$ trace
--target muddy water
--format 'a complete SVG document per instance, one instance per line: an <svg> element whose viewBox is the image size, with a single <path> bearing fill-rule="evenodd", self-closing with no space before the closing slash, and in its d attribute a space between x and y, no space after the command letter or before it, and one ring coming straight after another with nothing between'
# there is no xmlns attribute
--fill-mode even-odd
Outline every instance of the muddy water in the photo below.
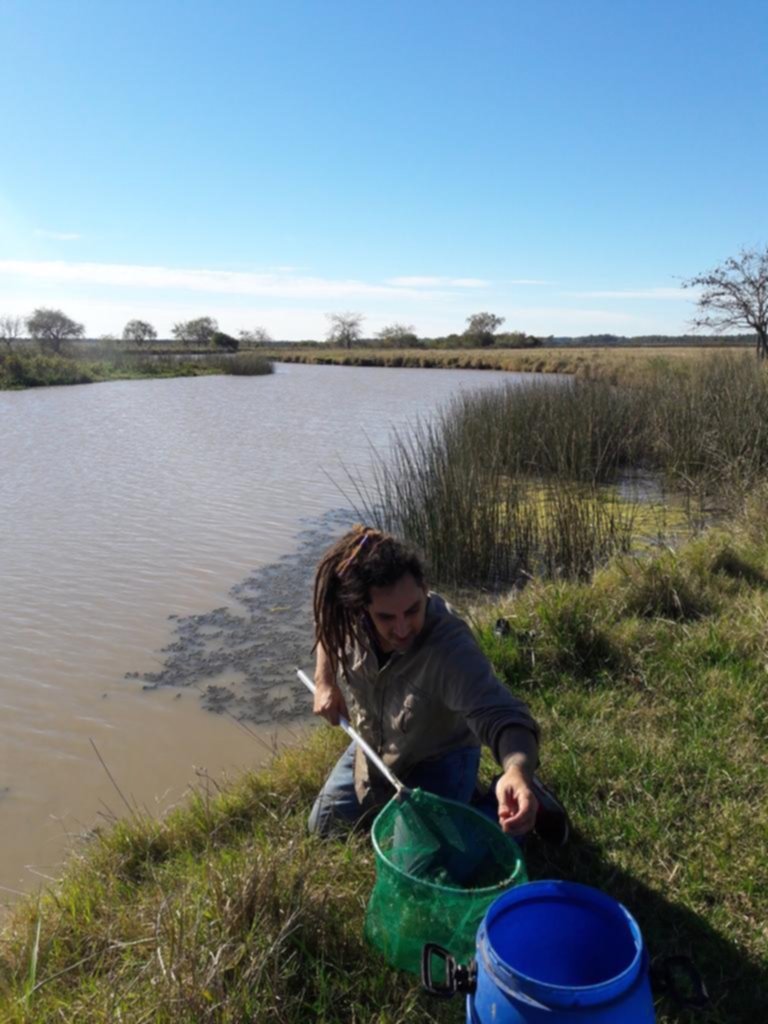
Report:
<svg viewBox="0 0 768 1024"><path fill-rule="evenodd" d="M280 366L272 377L135 381L0 394L0 905L57 871L63 857L93 825L125 811L125 802L160 812L182 798L189 784L263 763L271 748L293 739L306 722L306 699L293 680L293 665L308 661L306 585L318 551L350 521L346 470L367 474L371 445L384 451L391 427L432 411L460 389L496 387L513 376L491 372Z"/></svg>

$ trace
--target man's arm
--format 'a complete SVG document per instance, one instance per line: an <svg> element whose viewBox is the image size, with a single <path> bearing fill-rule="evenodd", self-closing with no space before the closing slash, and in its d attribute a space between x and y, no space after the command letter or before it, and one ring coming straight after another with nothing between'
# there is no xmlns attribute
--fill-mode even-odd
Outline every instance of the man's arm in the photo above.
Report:
<svg viewBox="0 0 768 1024"><path fill-rule="evenodd" d="M318 643L316 650L315 691L313 708L314 714L322 716L332 725L338 725L340 716L348 719L349 715L343 695L337 684L335 673L330 659L322 644Z"/></svg>
<svg viewBox="0 0 768 1024"><path fill-rule="evenodd" d="M539 803L531 788L533 773L538 762L538 743L532 730L518 726L509 726L502 732L498 742L499 754L504 771L496 785L496 794L499 806L499 820L503 830L513 835L525 834L533 828Z"/></svg>
<svg viewBox="0 0 768 1024"><path fill-rule="evenodd" d="M500 823L504 831L515 835L527 833L533 827L538 804L531 785L534 770L538 762L538 726L525 703L514 695L497 677L490 662L465 622L456 616L454 622L443 627L449 633L448 642L440 644L437 665L440 692L446 706L464 716L468 726L481 743L489 747L504 771L496 785Z"/></svg>

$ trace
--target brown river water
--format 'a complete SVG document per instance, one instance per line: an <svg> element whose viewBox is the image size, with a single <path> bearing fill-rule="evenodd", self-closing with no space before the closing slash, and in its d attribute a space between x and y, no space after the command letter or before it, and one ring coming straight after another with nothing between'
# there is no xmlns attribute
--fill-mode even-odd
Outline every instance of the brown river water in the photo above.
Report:
<svg viewBox="0 0 768 1024"><path fill-rule="evenodd" d="M0 393L0 909L58 872L65 855L80 844L92 828L126 812L126 804L160 814L184 797L190 786L259 766L310 723L308 696L293 675L296 663L310 665L309 584L318 553L354 519L348 472L369 479L373 448L385 454L391 431L432 412L462 389L492 388L513 381L516 375L493 372L278 365L273 376L131 381Z"/></svg>

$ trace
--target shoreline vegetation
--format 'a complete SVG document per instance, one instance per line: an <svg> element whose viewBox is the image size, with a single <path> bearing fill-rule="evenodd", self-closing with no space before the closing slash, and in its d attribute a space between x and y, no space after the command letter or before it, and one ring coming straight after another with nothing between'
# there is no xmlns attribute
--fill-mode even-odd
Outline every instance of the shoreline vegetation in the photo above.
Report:
<svg viewBox="0 0 768 1024"><path fill-rule="evenodd" d="M606 372L562 384L461 397L436 424L400 436L369 493L360 495L363 511L422 544L440 585L473 584L469 617L500 678L528 702L543 728L542 773L568 806L576 832L571 844L554 852L532 837L525 851L530 878L566 878L601 888L625 904L638 920L652 957L690 954L706 981L712 1001L703 1014L680 1008L662 994L657 1005L658 1024L738 1024L761 1019L768 983L768 720L768 378L751 353L705 358L696 349L678 357L646 348L644 361L631 354L614 379ZM14 907L0 942L0 1019L11 1024L154 1022L161 1024L297 1024L309 1019L330 1024L455 1024L464 1017L462 1002L430 1002L413 978L390 970L362 938L364 911L374 878L374 857L365 834L330 843L306 835L306 820L314 795L347 739L338 731L319 725L299 748L284 750L269 767L219 787L211 782L161 822L136 812L94 833L75 850L58 883ZM619 543L605 545L600 494L631 470L652 475L661 488L687 493L693 514L717 504L722 521L672 548L662 536L638 553L619 528ZM509 540L523 532L533 543L527 552ZM483 775L487 782L494 768L484 754Z"/></svg>
<svg viewBox="0 0 768 1024"><path fill-rule="evenodd" d="M732 346L628 346L543 347L516 349L488 348L420 349L416 348L390 349L361 346L347 349L323 345L305 346L298 344L289 346L266 346L262 350L267 358L276 362L369 367L492 370L521 373L564 374L592 380L606 380L613 384L629 383L660 367L688 366L705 355L736 355L754 360L752 349L736 349Z"/></svg>
<svg viewBox="0 0 768 1024"><path fill-rule="evenodd" d="M386 455L375 460L372 485L355 485L363 519L415 543L426 556L434 582L451 589L471 587L497 592L535 577L588 579L613 553L627 553L652 544L669 543L673 519L687 518L690 530L738 511L754 488L768 477L768 376L753 357L713 354L690 362L647 364L631 384L616 387L606 379L567 379L560 387L544 381L458 395L435 419L417 422L395 435ZM639 492L649 486L657 495L652 503ZM676 495L677 507L672 507L667 495Z"/></svg>
<svg viewBox="0 0 768 1024"><path fill-rule="evenodd" d="M220 374L255 376L273 373L272 363L260 353L249 351L227 354L208 352L193 353L176 351L163 351L152 353L124 350L106 350L94 347L94 351L77 351L54 354L38 351L19 350L0 353L0 390L19 390L27 388L92 383L121 380L197 376Z"/></svg>
<svg viewBox="0 0 768 1024"><path fill-rule="evenodd" d="M614 384L631 383L663 368L688 367L704 356L729 354L749 359L753 352L746 342L719 344L701 338L701 344L583 344L523 347L395 347L361 344L346 348L327 343L240 343L239 351L213 351L210 347L192 348L181 343L159 342L153 347L131 347L117 341L70 341L58 352L49 352L31 342L18 342L0 353L0 391L31 387L91 383L115 380L218 374L258 375L272 372L275 362L322 365L401 368L496 370L515 373L562 374L589 380L604 380Z"/></svg>

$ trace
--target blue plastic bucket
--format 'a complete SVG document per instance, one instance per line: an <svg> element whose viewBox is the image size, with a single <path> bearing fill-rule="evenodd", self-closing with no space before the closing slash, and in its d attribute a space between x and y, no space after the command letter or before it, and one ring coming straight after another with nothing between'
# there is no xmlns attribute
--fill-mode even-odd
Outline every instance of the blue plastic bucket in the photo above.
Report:
<svg viewBox="0 0 768 1024"><path fill-rule="evenodd" d="M648 957L638 925L625 907L601 891L571 882L543 881L525 884L505 893L489 907L477 935L476 988L467 998L467 1023L477 1024L653 1024L655 1017L650 987Z"/></svg>

